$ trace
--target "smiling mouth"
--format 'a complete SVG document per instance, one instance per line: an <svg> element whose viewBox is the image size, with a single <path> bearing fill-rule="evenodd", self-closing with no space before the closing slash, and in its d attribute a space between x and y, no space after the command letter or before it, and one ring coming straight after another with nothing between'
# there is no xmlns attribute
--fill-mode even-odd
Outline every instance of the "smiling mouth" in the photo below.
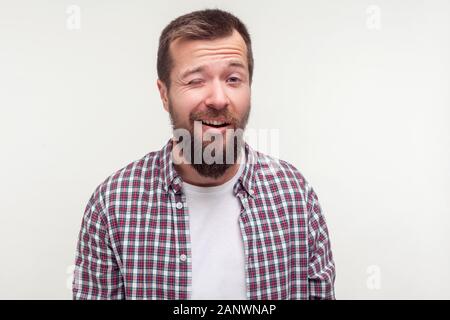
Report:
<svg viewBox="0 0 450 320"><path fill-rule="evenodd" d="M208 126L215 128L219 128L227 126L231 124L229 122L213 120L201 120L202 124Z"/></svg>

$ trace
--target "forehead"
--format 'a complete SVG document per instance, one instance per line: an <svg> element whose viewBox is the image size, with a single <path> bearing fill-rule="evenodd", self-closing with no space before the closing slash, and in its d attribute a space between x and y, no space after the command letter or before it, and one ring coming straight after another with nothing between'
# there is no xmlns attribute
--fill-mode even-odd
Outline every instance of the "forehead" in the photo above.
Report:
<svg viewBox="0 0 450 320"><path fill-rule="evenodd" d="M235 29L232 34L228 36L212 40L201 40L177 39L171 43L170 50L174 65L172 71L177 72L181 72L185 69L198 64L205 64L223 61L226 60L241 61L247 68L247 48L244 39Z"/></svg>

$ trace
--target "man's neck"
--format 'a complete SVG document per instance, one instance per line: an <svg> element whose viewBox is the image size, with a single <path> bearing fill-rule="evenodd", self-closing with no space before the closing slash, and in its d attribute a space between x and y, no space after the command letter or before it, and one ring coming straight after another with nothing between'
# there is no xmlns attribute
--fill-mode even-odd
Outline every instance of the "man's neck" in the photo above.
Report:
<svg viewBox="0 0 450 320"><path fill-rule="evenodd" d="M240 161L238 161L228 168L223 175L217 178L207 177L200 175L194 168L191 164L185 163L180 159L181 155L173 152L174 148L172 148L172 155L175 159L174 167L178 174L180 175L184 182L194 185L204 187L209 187L221 185L225 183L231 179L235 175L239 169L240 165Z"/></svg>

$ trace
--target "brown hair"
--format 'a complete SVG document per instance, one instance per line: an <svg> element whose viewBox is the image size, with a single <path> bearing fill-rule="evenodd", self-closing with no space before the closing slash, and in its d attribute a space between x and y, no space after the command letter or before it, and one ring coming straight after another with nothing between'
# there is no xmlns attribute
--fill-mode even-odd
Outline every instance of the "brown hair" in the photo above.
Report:
<svg viewBox="0 0 450 320"><path fill-rule="evenodd" d="M177 39L204 40L212 40L223 37L230 36L235 29L241 35L245 42L247 47L247 56L249 72L249 80L251 86L252 80L254 62L251 45L251 39L246 27L239 19L230 13L219 9L204 9L206 10L195 11L181 16L170 22L163 30L159 39L159 45L157 57L157 66L158 78L170 89L170 75L173 65L173 61L170 55L169 47L172 42Z"/></svg>

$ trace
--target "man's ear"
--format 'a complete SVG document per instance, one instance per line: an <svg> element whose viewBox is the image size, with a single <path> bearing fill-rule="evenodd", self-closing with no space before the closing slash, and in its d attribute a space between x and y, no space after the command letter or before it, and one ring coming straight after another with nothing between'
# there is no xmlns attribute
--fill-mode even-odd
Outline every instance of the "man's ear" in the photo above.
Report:
<svg viewBox="0 0 450 320"><path fill-rule="evenodd" d="M166 85L159 79L157 79L157 86L160 93L161 101L162 99L164 109L168 112L169 110L168 91Z"/></svg>

